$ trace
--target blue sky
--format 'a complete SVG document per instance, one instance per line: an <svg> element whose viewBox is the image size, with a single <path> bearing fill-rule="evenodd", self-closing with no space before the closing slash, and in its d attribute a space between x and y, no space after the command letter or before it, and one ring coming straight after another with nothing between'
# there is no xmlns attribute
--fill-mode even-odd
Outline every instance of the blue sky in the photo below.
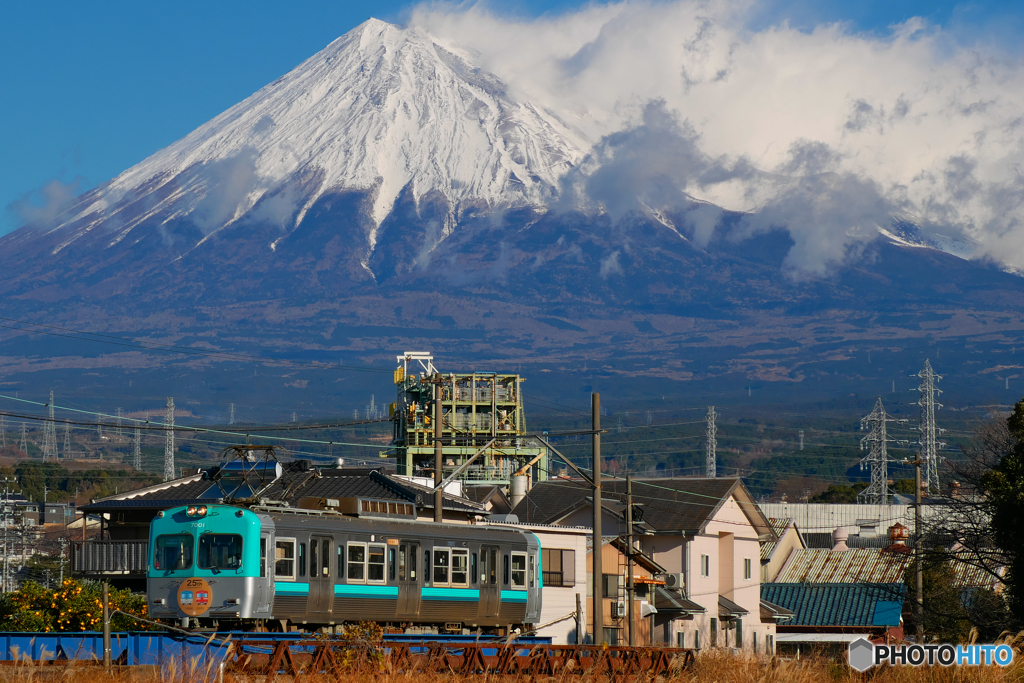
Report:
<svg viewBox="0 0 1024 683"><path fill-rule="evenodd" d="M17 215L7 207L56 178L66 183L81 177L81 190L101 183L167 145L287 71L370 16L400 23L413 3L396 1L271 3L258 0L181 1L171 4L120 2L81 3L9 0L0 4L0 206L0 235L18 227ZM753 30L784 21L807 30L821 23L846 22L852 30L884 34L890 26L918 15L954 34L960 43L1002 46L1014 59L1024 27L1022 3L901 0L848 2L797 0L754 3L748 17ZM575 10L582 3L523 0L499 5L503 11L529 16Z"/></svg>

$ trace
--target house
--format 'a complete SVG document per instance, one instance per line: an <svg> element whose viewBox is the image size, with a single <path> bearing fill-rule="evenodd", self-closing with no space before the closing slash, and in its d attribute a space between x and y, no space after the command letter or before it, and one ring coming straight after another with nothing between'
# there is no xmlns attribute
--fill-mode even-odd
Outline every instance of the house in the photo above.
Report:
<svg viewBox="0 0 1024 683"><path fill-rule="evenodd" d="M761 586L761 595L764 600L784 607L792 612L792 617L779 627L776 638L777 650L780 654L795 654L830 647L838 652L845 649L846 644L860 638L887 643L903 639L902 613L907 587L902 583L766 583Z"/></svg>
<svg viewBox="0 0 1024 683"><path fill-rule="evenodd" d="M75 573L90 578L106 577L120 585L137 589L144 587L147 566L149 526L156 513L167 508L192 504L213 504L221 502L238 484L219 481L215 469L201 471L156 485L95 500L80 508L85 514L98 516L101 521L100 537L94 540L83 539L73 543L72 568ZM264 497L298 507L327 507L348 501L359 514L389 517L400 505L422 521L433 521L434 495L429 489L411 481L393 476L381 468L345 468L317 469L307 461L282 462L282 472L263 493ZM443 498L444 520L448 523L470 524L489 514L481 505L446 492Z"/></svg>
<svg viewBox="0 0 1024 683"><path fill-rule="evenodd" d="M678 478L638 479L632 481L634 502L643 513L635 529L640 549L681 588L678 598L687 600L675 606L672 618L654 619L651 643L689 647L724 647L763 651L776 631L776 618L770 610L762 613L760 593L760 542L778 540L770 524L739 479ZM593 503L589 487L582 480L554 479L536 483L512 511L523 522L571 526L591 526ZM602 528L606 535L622 535L626 529L624 516L625 480L611 479L603 481ZM672 602L673 595L661 596L655 591L654 608Z"/></svg>
<svg viewBox="0 0 1024 683"><path fill-rule="evenodd" d="M602 573L600 577L602 620L604 630L603 641L609 645L624 645L629 643L629 631L627 581L627 545L616 537L604 537L601 545ZM654 578L665 570L644 553L633 550L633 571L634 595L633 604L636 633L635 643L639 646L651 646L654 629L654 616L657 612L652 600L656 588L664 585L665 581ZM594 609L592 592L587 591L587 633L593 633L594 626L593 619ZM590 586L594 580L593 569L593 548L589 547L587 558L587 581Z"/></svg>
<svg viewBox="0 0 1024 683"><path fill-rule="evenodd" d="M761 578L762 583L774 581L786 561L794 550L805 548L804 541L793 520L788 518L770 518L770 522L777 539L762 541L760 546Z"/></svg>
<svg viewBox="0 0 1024 683"><path fill-rule="evenodd" d="M542 578L542 605L539 623L541 627L535 633L539 636L551 637L553 644L581 644L580 633L586 633L585 628L579 628L589 615L587 559L591 528L528 524L520 524L513 520L498 522L488 521L482 522L488 526L514 528L534 534L540 543L542 550L541 562ZM576 615L578 607L580 614Z"/></svg>

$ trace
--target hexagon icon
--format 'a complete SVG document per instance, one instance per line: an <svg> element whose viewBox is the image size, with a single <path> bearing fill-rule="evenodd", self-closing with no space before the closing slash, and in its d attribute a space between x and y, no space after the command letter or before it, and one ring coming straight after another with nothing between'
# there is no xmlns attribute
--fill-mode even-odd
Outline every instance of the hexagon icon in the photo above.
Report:
<svg viewBox="0 0 1024 683"><path fill-rule="evenodd" d="M848 653L848 660L851 667L861 673L874 665L874 646L867 640L863 638L859 638L849 644Z"/></svg>

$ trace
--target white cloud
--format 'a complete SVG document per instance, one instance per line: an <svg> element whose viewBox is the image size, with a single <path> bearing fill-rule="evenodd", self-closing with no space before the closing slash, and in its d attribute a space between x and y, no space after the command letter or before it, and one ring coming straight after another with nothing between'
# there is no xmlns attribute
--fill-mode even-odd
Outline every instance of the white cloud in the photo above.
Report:
<svg viewBox="0 0 1024 683"><path fill-rule="evenodd" d="M823 25L804 32L782 24L752 31L745 22L759 6L749 2L672 2L624 2L590 6L565 14L529 19L504 17L481 5L422 5L412 12L410 24L422 26L440 40L476 52L481 65L505 80L516 94L554 110L595 144L614 132L642 127L644 110L652 100L663 100L667 109L677 113L686 139L695 143L693 159L735 170L744 164L761 172L732 173L728 178L696 183L694 168L667 175L688 180L685 191L729 209L765 211L746 227L754 232L772 221L787 220L797 245L789 257L793 266L816 272L855 248L872 222L885 220L886 211L899 211L935 233L965 235L977 242L976 256L990 256L1024 270L1024 62L958 43L941 29L916 18L893 28L889 35L859 34L842 25Z"/></svg>

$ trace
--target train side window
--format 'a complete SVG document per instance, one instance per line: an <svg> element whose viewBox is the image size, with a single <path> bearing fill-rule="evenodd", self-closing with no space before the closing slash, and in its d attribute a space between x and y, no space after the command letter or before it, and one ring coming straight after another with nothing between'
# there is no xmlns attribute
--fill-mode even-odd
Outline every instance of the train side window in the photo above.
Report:
<svg viewBox="0 0 1024 683"><path fill-rule="evenodd" d="M424 550L424 569L426 577L425 578L425 585L429 585L431 574L431 550Z"/></svg>
<svg viewBox="0 0 1024 683"><path fill-rule="evenodd" d="M393 582L396 578L396 548L388 546L388 580Z"/></svg>
<svg viewBox="0 0 1024 683"><path fill-rule="evenodd" d="M469 558L468 550L464 549L453 549L451 560L451 586L457 586L464 587L468 586L468 578L469 574L468 570Z"/></svg>
<svg viewBox="0 0 1024 683"><path fill-rule="evenodd" d="M277 579L290 580L295 580L295 548L296 542L294 538L277 538L275 545L275 557L274 572Z"/></svg>
<svg viewBox="0 0 1024 683"><path fill-rule="evenodd" d="M508 586L510 579L510 572L509 557L507 554L503 554L503 584Z"/></svg>
<svg viewBox="0 0 1024 683"><path fill-rule="evenodd" d="M486 551L487 558L485 564L485 577L482 582L492 585L497 585L498 581L497 574L498 568L497 564L498 550L494 548L491 548Z"/></svg>
<svg viewBox="0 0 1024 683"><path fill-rule="evenodd" d="M512 567L511 576L511 582L512 588L517 588L521 589L527 587L527 557L526 553L517 553L515 552L511 554L511 563Z"/></svg>
<svg viewBox="0 0 1024 683"><path fill-rule="evenodd" d="M322 575L328 577L330 576L330 546L331 542L327 539L322 539L322 549L321 558L322 562L321 571Z"/></svg>
<svg viewBox="0 0 1024 683"><path fill-rule="evenodd" d="M348 545L348 567L347 578L350 583L365 583L366 543L360 543L350 542Z"/></svg>
<svg viewBox="0 0 1024 683"><path fill-rule="evenodd" d="M398 581L405 581L407 574L408 546L404 544L399 546L398 561Z"/></svg>
<svg viewBox="0 0 1024 683"><path fill-rule="evenodd" d="M534 553L530 553L528 559L528 586L531 590L535 587L536 577L536 569L535 564L536 556Z"/></svg>
<svg viewBox="0 0 1024 683"><path fill-rule="evenodd" d="M434 548L433 576L433 585L436 587L449 585L450 553L449 549L444 549Z"/></svg>
<svg viewBox="0 0 1024 683"><path fill-rule="evenodd" d="M471 582L475 585L478 581L479 576L478 571L478 564L477 553L472 553L470 557L470 572Z"/></svg>
<svg viewBox="0 0 1024 683"><path fill-rule="evenodd" d="M267 537L261 537L260 542L260 577L264 579L267 575Z"/></svg>
<svg viewBox="0 0 1024 683"><path fill-rule="evenodd" d="M368 553L367 578L367 583L385 583L385 546L381 545L370 545Z"/></svg>
<svg viewBox="0 0 1024 683"><path fill-rule="evenodd" d="M317 540L313 539L310 544L309 565L309 574L312 578L318 575L318 548L319 544Z"/></svg>
<svg viewBox="0 0 1024 683"><path fill-rule="evenodd" d="M300 577L306 577L306 543L300 543L299 546L298 558L299 572Z"/></svg>
<svg viewBox="0 0 1024 683"><path fill-rule="evenodd" d="M344 568L345 566L344 544L339 543L337 547L337 577L342 578L346 577Z"/></svg>
<svg viewBox="0 0 1024 683"><path fill-rule="evenodd" d="M417 553L416 546L411 546L409 554L409 580L415 582L417 579Z"/></svg>

